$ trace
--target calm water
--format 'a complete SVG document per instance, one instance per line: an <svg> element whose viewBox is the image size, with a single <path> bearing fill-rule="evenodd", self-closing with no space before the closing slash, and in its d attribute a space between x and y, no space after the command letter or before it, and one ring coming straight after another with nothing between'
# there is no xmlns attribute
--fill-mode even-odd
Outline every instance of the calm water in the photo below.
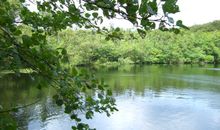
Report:
<svg viewBox="0 0 220 130"><path fill-rule="evenodd" d="M103 78L112 88L116 99L119 111L114 114L109 118L101 114L96 114L93 120L85 120L91 127L95 127L99 130L220 130L220 68L211 66L202 67L194 66L157 66L124 66L119 68L107 69L99 69L96 73L98 77ZM26 129L31 130L69 130L73 124L68 115L64 114L62 108L56 106L51 98L55 91L51 88L44 88L41 90L36 89L36 82L40 82L40 80L33 81L28 75L22 75L22 78L8 75L1 78L0 81L0 104L6 108L12 106L26 104L33 102L39 99L41 100L34 105L24 109L20 109L14 116L17 120L19 124L19 129L24 130Z"/></svg>

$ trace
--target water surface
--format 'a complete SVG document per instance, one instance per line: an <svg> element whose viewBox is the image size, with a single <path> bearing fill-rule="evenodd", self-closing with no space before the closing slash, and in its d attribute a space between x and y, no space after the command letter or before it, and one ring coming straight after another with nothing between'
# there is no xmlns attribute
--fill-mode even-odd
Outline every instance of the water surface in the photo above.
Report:
<svg viewBox="0 0 220 130"><path fill-rule="evenodd" d="M208 66L204 67L194 66L185 66L150 65L152 66L126 66L108 69L106 68L99 69L95 72L99 78L104 78L106 82L112 89L114 93L119 111L114 113L110 118L107 117L103 114L96 114L93 120L84 120L93 128L97 128L97 130L179 130L220 130L220 71L219 67ZM43 88L42 90L38 90L35 83L41 80L33 80L27 75L23 75L19 78L11 75L7 76L3 76L0 80L0 86L1 90L0 95L0 103L5 108L18 105L27 104L40 99L36 104L18 111L14 116L17 120L19 125L19 129L36 130L69 130L74 123L70 120L68 115L64 114L62 108L56 106L51 97L52 97L55 92L52 88Z"/></svg>

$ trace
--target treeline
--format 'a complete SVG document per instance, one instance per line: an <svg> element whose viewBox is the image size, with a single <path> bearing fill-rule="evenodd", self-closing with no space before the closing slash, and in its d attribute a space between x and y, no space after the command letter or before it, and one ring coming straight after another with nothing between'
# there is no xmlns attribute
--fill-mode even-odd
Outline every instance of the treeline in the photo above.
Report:
<svg viewBox="0 0 220 130"><path fill-rule="evenodd" d="M207 32L220 31L220 20L218 20L208 23L200 25L195 25L191 27L191 31L194 31Z"/></svg>
<svg viewBox="0 0 220 130"><path fill-rule="evenodd" d="M213 26L220 26L220 22L218 21L209 24L194 26L189 30L182 30L179 34L175 34L171 32L162 32L158 30L149 31L143 40L136 32L132 31L120 31L120 33L124 35L122 40L113 40L105 41L106 36L90 31L81 31L66 30L60 33L56 36L51 37L48 39L52 45L58 47L62 47L66 48L69 55L69 61L75 65L88 65L92 64L105 65L133 64L193 64L197 63L201 64L210 63L216 64L220 62L220 31Z"/></svg>

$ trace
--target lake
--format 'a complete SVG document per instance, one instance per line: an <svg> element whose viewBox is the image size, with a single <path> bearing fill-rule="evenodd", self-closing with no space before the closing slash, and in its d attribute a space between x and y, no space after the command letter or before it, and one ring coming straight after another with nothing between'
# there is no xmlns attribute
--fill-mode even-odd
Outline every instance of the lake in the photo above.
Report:
<svg viewBox="0 0 220 130"><path fill-rule="evenodd" d="M106 83L112 88L113 92L119 111L114 113L110 118L106 117L105 114L96 114L93 120L83 120L89 124L91 128L97 128L97 130L220 130L220 67L208 65L202 67L198 66L184 65L175 66L169 65L146 65L142 66L126 66L111 68L102 68L95 71L98 78L104 78ZM0 104L5 108L9 108L12 106L27 104L40 100L36 103L26 108L19 109L19 111L13 115L18 123L20 130L70 130L73 124L68 115L63 112L63 108L56 106L52 99L55 92L52 88L47 87L39 90L35 84L41 80L33 80L27 74L23 74L20 78L12 75L7 75L0 78Z"/></svg>

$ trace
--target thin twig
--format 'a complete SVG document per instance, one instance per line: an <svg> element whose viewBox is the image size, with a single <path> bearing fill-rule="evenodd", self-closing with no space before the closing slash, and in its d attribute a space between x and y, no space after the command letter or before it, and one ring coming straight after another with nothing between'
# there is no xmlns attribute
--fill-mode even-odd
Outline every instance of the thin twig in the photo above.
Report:
<svg viewBox="0 0 220 130"><path fill-rule="evenodd" d="M13 112L15 110L23 108L28 107L35 104L41 100L40 99L36 100L36 101L29 104L28 104L21 106L15 107L11 109L0 111L0 113L4 113Z"/></svg>

